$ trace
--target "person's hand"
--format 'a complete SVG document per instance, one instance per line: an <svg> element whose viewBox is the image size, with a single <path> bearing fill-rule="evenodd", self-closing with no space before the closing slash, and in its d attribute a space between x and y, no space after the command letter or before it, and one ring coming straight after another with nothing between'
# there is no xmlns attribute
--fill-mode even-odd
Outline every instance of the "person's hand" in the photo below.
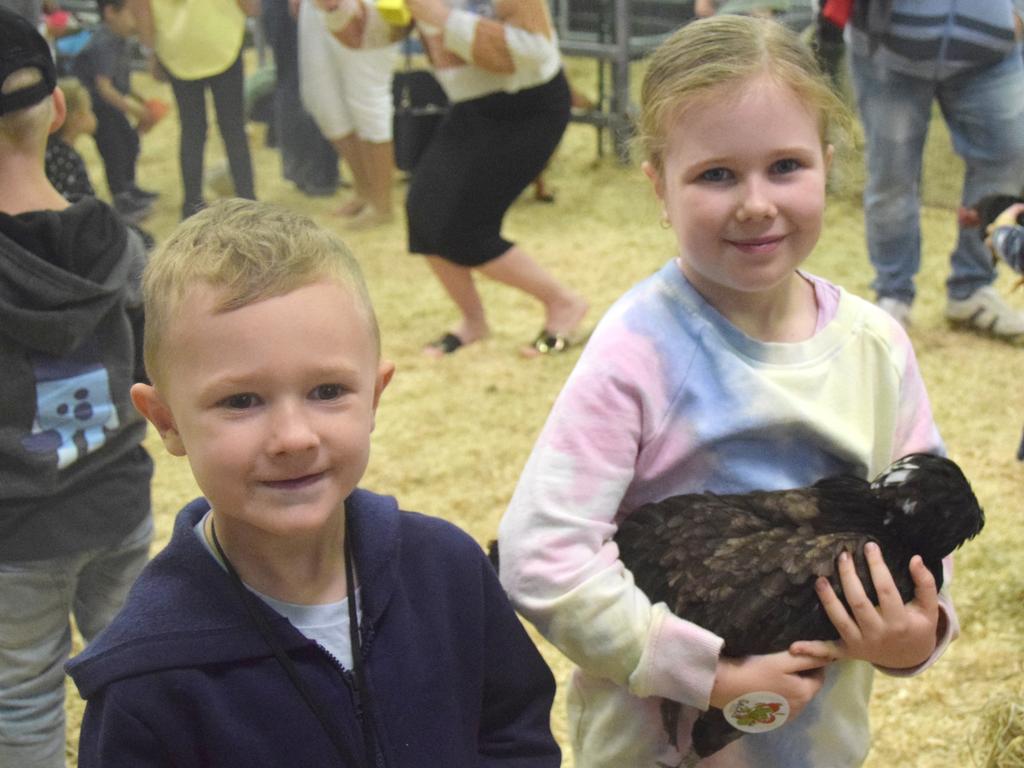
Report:
<svg viewBox="0 0 1024 768"><path fill-rule="evenodd" d="M255 17L260 15L261 11L261 0L236 0L238 8L248 17Z"/></svg>
<svg viewBox="0 0 1024 768"><path fill-rule="evenodd" d="M738 697L757 691L769 691L785 698L789 706L791 718L795 718L817 693L823 684L825 668L833 659L782 652L736 658L720 657L710 699L711 705L721 709Z"/></svg>
<svg viewBox="0 0 1024 768"><path fill-rule="evenodd" d="M716 8L714 0L696 0L694 7L694 12L698 19L715 15Z"/></svg>
<svg viewBox="0 0 1024 768"><path fill-rule="evenodd" d="M165 83L169 82L169 77L167 72L153 52L148 52L147 59L146 68L152 78L157 82Z"/></svg>
<svg viewBox="0 0 1024 768"><path fill-rule="evenodd" d="M298 19L299 10L302 0L288 0L288 11L290 16L294 19Z"/></svg>
<svg viewBox="0 0 1024 768"><path fill-rule="evenodd" d="M857 574L852 557L846 551L839 556L838 568L841 582L850 611L845 608L826 578L822 577L816 581L815 587L824 609L840 635L840 644L823 641L798 641L790 646L790 652L830 658L841 656L863 660L878 666L894 669L914 668L927 660L936 647L939 616L937 587L934 578L919 555L910 560L909 568L915 587L914 600L904 604L877 544L871 542L865 545L865 556L878 600L877 607L871 603Z"/></svg>
<svg viewBox="0 0 1024 768"><path fill-rule="evenodd" d="M414 20L428 24L440 28L444 28L449 12L449 7L441 0L406 0L406 4Z"/></svg>
<svg viewBox="0 0 1024 768"><path fill-rule="evenodd" d="M985 242L991 249L991 235L997 228L1018 225L1018 218L1024 211L1024 203L1014 203L998 215L986 229L986 238Z"/></svg>

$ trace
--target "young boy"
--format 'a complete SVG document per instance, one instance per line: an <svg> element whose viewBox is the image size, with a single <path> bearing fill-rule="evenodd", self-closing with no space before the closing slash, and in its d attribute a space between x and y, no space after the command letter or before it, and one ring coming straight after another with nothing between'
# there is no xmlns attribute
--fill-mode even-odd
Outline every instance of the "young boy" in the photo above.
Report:
<svg viewBox="0 0 1024 768"><path fill-rule="evenodd" d="M140 276L145 261L143 244L107 205L90 197L70 205L49 183L43 169L47 138L63 121L65 106L47 44L30 22L0 7L0 371L0 623L0 766L63 768L65 755L63 665L71 651L70 611L87 642L110 621L147 558L151 535L150 492L151 462L141 444L147 427L130 403L129 388L141 373L132 325L141 324Z"/></svg>
<svg viewBox="0 0 1024 768"><path fill-rule="evenodd" d="M123 0L96 0L103 22L83 49L75 57L73 65L74 73L90 93L97 122L94 138L104 165L108 187L115 207L128 221L138 222L148 214L156 197L155 193L140 189L136 184L136 164L140 149L139 133L151 127L152 119L143 99L131 90L131 38L135 32L135 18L132 8ZM129 121L129 117L137 123L135 128Z"/></svg>
<svg viewBox="0 0 1024 768"><path fill-rule="evenodd" d="M143 282L147 313L145 355L152 384L133 387L132 399L158 431L170 454L187 457L203 496L180 511L170 544L144 571L109 630L67 666L87 703L79 747L80 767L93 766L465 766L474 765L559 766L561 753L548 730L554 679L518 621L478 544L448 522L400 510L394 499L356 488L367 465L377 405L395 367L381 358L377 323L358 266L342 243L304 217L270 205L236 199L220 201L188 219L153 253Z"/></svg>

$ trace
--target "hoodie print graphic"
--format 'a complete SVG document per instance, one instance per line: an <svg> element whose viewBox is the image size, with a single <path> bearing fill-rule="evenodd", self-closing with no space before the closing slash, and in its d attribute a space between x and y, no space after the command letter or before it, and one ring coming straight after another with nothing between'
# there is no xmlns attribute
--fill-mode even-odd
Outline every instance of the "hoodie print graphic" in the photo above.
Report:
<svg viewBox="0 0 1024 768"><path fill-rule="evenodd" d="M37 353L29 356L35 376L36 386L36 410L31 433L22 438L22 444L27 451L35 453L56 453L58 468L63 469L103 446L107 439L107 431L116 430L119 425L117 410L113 401L107 369L101 364L99 348L94 340L90 340L69 355L59 358Z"/></svg>

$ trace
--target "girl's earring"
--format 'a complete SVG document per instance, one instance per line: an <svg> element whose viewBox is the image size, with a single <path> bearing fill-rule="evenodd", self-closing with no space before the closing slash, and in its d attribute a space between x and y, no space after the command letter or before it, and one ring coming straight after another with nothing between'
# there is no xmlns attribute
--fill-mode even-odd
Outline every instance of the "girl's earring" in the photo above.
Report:
<svg viewBox="0 0 1024 768"><path fill-rule="evenodd" d="M667 212L663 210L661 216L660 221L660 227L667 230L671 228L671 224Z"/></svg>

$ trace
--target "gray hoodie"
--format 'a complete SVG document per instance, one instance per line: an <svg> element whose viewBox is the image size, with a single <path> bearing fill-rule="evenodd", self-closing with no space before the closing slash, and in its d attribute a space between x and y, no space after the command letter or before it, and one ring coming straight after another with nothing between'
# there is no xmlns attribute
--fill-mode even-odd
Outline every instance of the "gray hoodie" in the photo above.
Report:
<svg viewBox="0 0 1024 768"><path fill-rule="evenodd" d="M114 543L135 528L150 512L151 460L141 445L147 427L128 399L131 384L142 377L140 362L142 316L139 283L146 249L136 233L128 231L110 208L94 198L87 198L62 211L40 211L11 216L0 213L0 387L0 562L49 558Z"/></svg>

